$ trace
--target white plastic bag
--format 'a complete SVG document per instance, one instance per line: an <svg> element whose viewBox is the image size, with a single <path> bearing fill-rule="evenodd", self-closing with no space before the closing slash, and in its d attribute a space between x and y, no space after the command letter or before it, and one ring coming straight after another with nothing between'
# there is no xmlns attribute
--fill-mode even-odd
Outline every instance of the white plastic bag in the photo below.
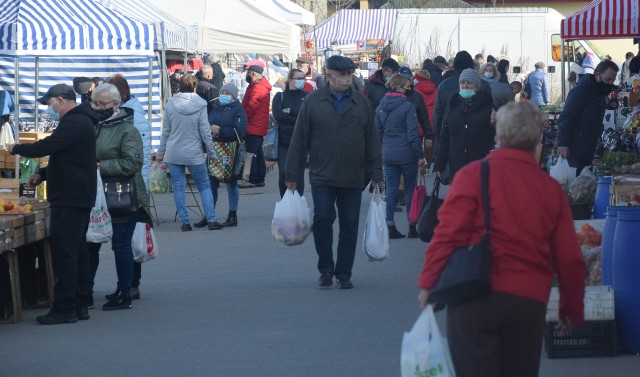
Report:
<svg viewBox="0 0 640 377"><path fill-rule="evenodd" d="M154 259L157 255L158 251L158 245L153 230L149 224L138 222L136 225L132 238L132 248L135 261L141 263Z"/></svg>
<svg viewBox="0 0 640 377"><path fill-rule="evenodd" d="M272 222L272 234L277 241L289 246L299 245L303 243L311 231L311 212L308 206L305 198L296 191L287 189L281 201L277 202L275 206L274 216Z"/></svg>
<svg viewBox="0 0 640 377"><path fill-rule="evenodd" d="M103 185L99 171L97 169L97 191L95 204L90 213L90 219L86 238L87 242L96 243L104 243L109 242L113 234L111 218L107 208Z"/></svg>
<svg viewBox="0 0 640 377"><path fill-rule="evenodd" d="M0 132L0 145L4 146L6 144L15 144L15 139L9 123L5 123L1 128L2 128Z"/></svg>
<svg viewBox="0 0 640 377"><path fill-rule="evenodd" d="M441 334L435 319L432 305L428 305L423 311L410 331L404 333L402 341L401 360L401 377L431 376L448 377L455 377L455 373L448 345L446 341Z"/></svg>
<svg viewBox="0 0 640 377"><path fill-rule="evenodd" d="M371 199L365 227L363 243L363 250L366 256L369 261L381 261L385 259L389 256L389 234L385 219L386 215L386 205L382 198L378 187L376 187Z"/></svg>
<svg viewBox="0 0 640 377"><path fill-rule="evenodd" d="M570 167L568 162L566 158L560 156L557 161L556 165L552 166L550 170L550 175L557 180L560 184L566 188L575 180L576 176L576 168Z"/></svg>

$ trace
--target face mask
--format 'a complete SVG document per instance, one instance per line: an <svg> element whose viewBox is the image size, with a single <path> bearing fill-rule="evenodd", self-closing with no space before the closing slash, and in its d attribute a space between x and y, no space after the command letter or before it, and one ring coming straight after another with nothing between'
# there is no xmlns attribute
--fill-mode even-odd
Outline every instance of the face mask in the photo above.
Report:
<svg viewBox="0 0 640 377"><path fill-rule="evenodd" d="M296 88L296 89L301 90L304 88L305 84L305 80L294 80L295 83L294 84Z"/></svg>
<svg viewBox="0 0 640 377"><path fill-rule="evenodd" d="M406 97L410 97L412 95L413 91L413 89L408 89L410 90L405 90L404 94Z"/></svg>
<svg viewBox="0 0 640 377"><path fill-rule="evenodd" d="M489 79L493 77L493 73L489 72L484 72L484 77L488 79Z"/></svg>
<svg viewBox="0 0 640 377"><path fill-rule="evenodd" d="M384 76L384 81L387 82L391 79L391 76Z"/></svg>
<svg viewBox="0 0 640 377"><path fill-rule="evenodd" d="M253 82L251 76L247 75L246 77L246 81L250 84Z"/></svg>
<svg viewBox="0 0 640 377"><path fill-rule="evenodd" d="M460 89L459 93L462 98L467 99L468 99L474 96L475 94L475 90L473 89Z"/></svg>
<svg viewBox="0 0 640 377"><path fill-rule="evenodd" d="M219 98L219 103L224 106L229 104L232 102L232 98L231 95L220 95Z"/></svg>
<svg viewBox="0 0 640 377"><path fill-rule="evenodd" d="M345 78L338 78L334 76L330 79L331 88L338 93L347 91L350 87L352 83L351 75Z"/></svg>
<svg viewBox="0 0 640 377"><path fill-rule="evenodd" d="M48 106L46 112L50 120L55 121L59 121L60 119L60 114L53 109L53 106Z"/></svg>
<svg viewBox="0 0 640 377"><path fill-rule="evenodd" d="M113 116L115 112L114 109L104 109L102 110L97 110L96 112L99 116L99 120L101 121L105 121L112 117Z"/></svg>
<svg viewBox="0 0 640 377"><path fill-rule="evenodd" d="M416 85L418 84L418 80L417 79L413 79L413 84Z"/></svg>

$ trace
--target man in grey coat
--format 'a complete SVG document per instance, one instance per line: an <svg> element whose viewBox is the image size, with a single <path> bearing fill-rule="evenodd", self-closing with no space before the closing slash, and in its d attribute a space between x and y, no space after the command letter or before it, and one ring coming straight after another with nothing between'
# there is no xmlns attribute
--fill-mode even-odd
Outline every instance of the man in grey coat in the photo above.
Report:
<svg viewBox="0 0 640 377"><path fill-rule="evenodd" d="M375 117L369 100L361 93L351 88L355 64L348 58L336 55L326 59L327 86L306 96L298 115L289 148L285 178L288 189L294 190L303 174L307 155L309 156L309 177L314 205L313 232L318 261L318 269L321 275L318 284L319 288L332 288L334 275L339 289L352 289L351 277L357 239L362 190L370 178L375 186L383 179L381 148L375 126ZM336 206L339 218L339 237L336 263L333 258L333 224L336 218Z"/></svg>

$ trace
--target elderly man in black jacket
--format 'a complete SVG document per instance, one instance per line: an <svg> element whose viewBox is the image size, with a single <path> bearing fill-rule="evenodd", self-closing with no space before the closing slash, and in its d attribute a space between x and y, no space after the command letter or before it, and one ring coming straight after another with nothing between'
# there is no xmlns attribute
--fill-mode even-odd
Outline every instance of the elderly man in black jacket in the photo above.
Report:
<svg viewBox="0 0 640 377"><path fill-rule="evenodd" d="M213 84L214 76L214 72L212 66L208 65L203 65L200 69L198 77L198 83L196 89L196 93L207 102L207 112L210 113L214 107L214 101L219 95L219 89Z"/></svg>
<svg viewBox="0 0 640 377"><path fill-rule="evenodd" d="M286 182L288 189L295 190L298 182L303 176L308 155L309 177L314 205L313 234L318 260L317 266L321 275L318 282L319 289L333 287L333 275L340 290L353 288L351 277L357 241L362 189L368 176L376 186L382 179L382 161L381 148L375 125L374 112L367 98L361 93L352 89L352 74L356 65L348 58L336 55L327 59L326 66L328 85L306 96L299 111L289 148L286 166ZM339 219L339 234L336 263L333 257L333 224L336 218L336 206Z"/></svg>
<svg viewBox="0 0 640 377"><path fill-rule="evenodd" d="M91 209L95 203L97 182L95 125L98 120L98 115L85 105L77 106L75 91L67 84L58 84L51 87L37 102L48 105L50 115L54 118L59 117L60 123L50 136L32 144L16 144L4 147L11 153L33 158L50 156L48 166L29 178L29 186L36 186L46 179L47 183L47 198L51 206L50 223L50 234L55 282L53 305L48 314L36 317L37 321L42 324L70 323L90 318L87 309L90 302L89 266L86 244L86 237Z"/></svg>
<svg viewBox="0 0 640 377"><path fill-rule="evenodd" d="M569 164L576 169L577 176L584 167L591 165L593 159L597 141L603 131L603 119L606 108L606 99L613 89L613 83L619 70L617 64L609 60L604 60L596 66L593 74L584 74L575 88L570 91L562 112L558 120L558 132L557 136L558 154L568 159Z"/></svg>

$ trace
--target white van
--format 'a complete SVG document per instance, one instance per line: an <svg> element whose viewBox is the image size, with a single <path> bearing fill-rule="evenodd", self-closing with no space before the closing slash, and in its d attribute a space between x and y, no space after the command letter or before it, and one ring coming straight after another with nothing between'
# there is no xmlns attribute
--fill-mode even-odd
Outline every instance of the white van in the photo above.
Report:
<svg viewBox="0 0 640 377"><path fill-rule="evenodd" d="M420 67L424 59L441 55L448 59L461 50L466 50L473 57L480 52L486 57L492 54L497 60L506 59L510 61L510 81L521 80L534 69L534 64L539 61L545 62L551 83L551 98L558 101L561 96L561 47L560 28L561 22L565 17L552 8L437 8L433 9L402 9L398 11L393 40L394 53L404 57L404 62L411 67ZM596 64L604 57L587 41L571 41L569 53L565 58L575 71L578 65L572 64L575 54L579 52L583 57L587 51L594 53L596 58Z"/></svg>

